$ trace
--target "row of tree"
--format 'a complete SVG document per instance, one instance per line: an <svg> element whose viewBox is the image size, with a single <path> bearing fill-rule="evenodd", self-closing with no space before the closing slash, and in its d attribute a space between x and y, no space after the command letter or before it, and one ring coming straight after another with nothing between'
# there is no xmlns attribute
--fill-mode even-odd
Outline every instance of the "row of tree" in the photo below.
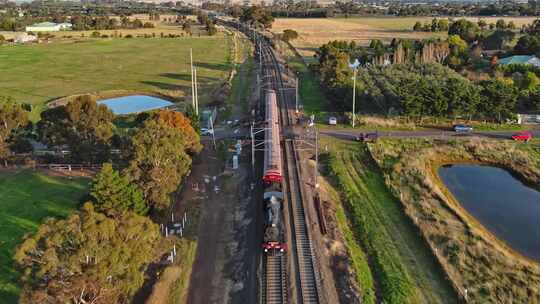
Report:
<svg viewBox="0 0 540 304"><path fill-rule="evenodd" d="M260 6L254 5L249 7L243 8L242 14L240 16L240 21L243 22L248 23L252 26L260 28L267 29L271 28L273 21L274 23L274 18L270 12L270 11Z"/></svg>
<svg viewBox="0 0 540 304"><path fill-rule="evenodd" d="M201 11L199 11L197 15L197 19L200 24L204 26L208 34L208 35L212 36L216 34L217 33L217 29L215 24L215 20L212 20L205 12Z"/></svg>
<svg viewBox="0 0 540 304"><path fill-rule="evenodd" d="M69 21L73 26L73 30L104 30L127 29L149 28L153 28L154 24L151 22L144 22L137 18L133 19L123 16L119 19L117 18L105 16L97 16L78 15L72 16Z"/></svg>
<svg viewBox="0 0 540 304"><path fill-rule="evenodd" d="M114 159L116 163L124 167L123 173L143 191L143 195L147 204L146 208L152 211L158 211L168 207L170 193L174 191L190 168L191 156L199 152L201 147L199 135L192 125L191 120L178 111L160 111L151 115L145 114L140 116L136 127L127 134L118 131L113 121L114 116L106 106L98 104L92 97L84 95L65 105L52 108L42 112L41 119L34 128L29 124L27 108L7 98L2 98L0 105L0 159L6 161L16 152L21 140L31 137L33 133L37 133L37 139L50 147L70 151L70 160L77 163L101 163ZM112 154L111 150L120 151L120 155Z"/></svg>
<svg viewBox="0 0 540 304"><path fill-rule="evenodd" d="M421 120L425 116L479 118L502 122L513 118L516 110L540 110L539 88L536 84L523 87L502 77L474 83L437 62L446 55L451 56L449 49L457 48L446 42L430 43L422 46L420 55L415 54L410 61L404 43L397 43L393 60L401 60L397 62L377 65L372 63L361 67L358 76L356 89L359 94L359 107L362 111L386 114L400 114ZM346 111L351 111L352 71L348 65L351 58L355 58L363 51L353 43L335 41L324 45L317 52L318 64L312 66L318 73L331 103L328 108ZM536 83L529 73L521 77L525 83Z"/></svg>
<svg viewBox="0 0 540 304"><path fill-rule="evenodd" d="M516 54L533 54L540 58L540 19L536 20L530 25L525 29L525 33L518 41L514 49Z"/></svg>
<svg viewBox="0 0 540 304"><path fill-rule="evenodd" d="M423 24L419 21L416 22L413 27L413 30L416 31L435 32L448 31L449 27L449 20L447 19L440 19L434 18L431 23L427 23L427 22Z"/></svg>
<svg viewBox="0 0 540 304"><path fill-rule="evenodd" d="M171 193L177 189L191 164L191 155L199 152L201 148L198 134L193 128L190 120L181 113L170 111L160 111L155 113L138 115L136 128L124 139L126 152L122 161L116 162L116 167L107 162L92 181L87 202L83 204L81 210L64 219L50 219L40 226L36 234L27 236L14 255L15 262L22 275L21 303L131 303L134 295L143 285L147 267L161 258L171 247L171 240L164 239L160 233L159 227L148 215L153 217L169 206ZM42 138L50 143L66 144L78 154L83 149L89 149L89 154L96 153L101 154L110 143L115 130L112 121L112 113L89 97L81 97L65 105L45 111L38 126ZM9 115L3 115L0 111L0 117L17 117L21 108ZM18 125L4 120L13 130Z"/></svg>

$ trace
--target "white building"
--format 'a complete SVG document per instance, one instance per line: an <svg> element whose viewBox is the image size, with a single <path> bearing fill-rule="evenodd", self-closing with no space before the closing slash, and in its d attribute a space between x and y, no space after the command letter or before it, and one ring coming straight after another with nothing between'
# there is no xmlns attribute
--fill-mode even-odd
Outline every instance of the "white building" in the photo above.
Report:
<svg viewBox="0 0 540 304"><path fill-rule="evenodd" d="M36 36L27 34L28 33L23 33L15 36L13 41L16 43L25 43L37 41L38 39Z"/></svg>
<svg viewBox="0 0 540 304"><path fill-rule="evenodd" d="M69 23L62 23L42 22L44 23L40 23L29 26L26 27L26 32L53 32L60 31L71 30L73 24Z"/></svg>

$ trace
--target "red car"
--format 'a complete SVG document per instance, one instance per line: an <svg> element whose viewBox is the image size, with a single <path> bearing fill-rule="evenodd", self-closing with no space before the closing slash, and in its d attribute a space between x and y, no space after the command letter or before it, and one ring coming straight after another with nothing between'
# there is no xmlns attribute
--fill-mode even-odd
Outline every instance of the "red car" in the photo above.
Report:
<svg viewBox="0 0 540 304"><path fill-rule="evenodd" d="M523 141L527 142L532 139L532 135L530 132L524 131L523 132L519 132L511 136L512 139L516 141Z"/></svg>

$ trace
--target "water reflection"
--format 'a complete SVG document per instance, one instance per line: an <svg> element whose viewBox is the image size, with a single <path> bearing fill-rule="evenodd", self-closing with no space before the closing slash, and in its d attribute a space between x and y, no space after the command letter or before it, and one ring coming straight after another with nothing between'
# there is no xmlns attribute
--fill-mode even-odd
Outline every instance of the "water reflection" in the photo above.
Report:
<svg viewBox="0 0 540 304"><path fill-rule="evenodd" d="M447 187L467 211L500 239L525 256L540 261L540 192L525 185L507 171L496 167L476 165L452 165L440 167L439 175Z"/></svg>

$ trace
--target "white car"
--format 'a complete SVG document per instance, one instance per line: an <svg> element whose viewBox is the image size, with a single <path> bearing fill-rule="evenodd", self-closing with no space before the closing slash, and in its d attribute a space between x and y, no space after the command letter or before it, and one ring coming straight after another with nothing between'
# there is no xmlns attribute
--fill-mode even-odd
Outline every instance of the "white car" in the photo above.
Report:
<svg viewBox="0 0 540 304"><path fill-rule="evenodd" d="M213 134L213 130L211 129L205 128L201 128L201 135L209 135Z"/></svg>
<svg viewBox="0 0 540 304"><path fill-rule="evenodd" d="M330 117L329 120L329 125L337 125L337 118L335 117Z"/></svg>

